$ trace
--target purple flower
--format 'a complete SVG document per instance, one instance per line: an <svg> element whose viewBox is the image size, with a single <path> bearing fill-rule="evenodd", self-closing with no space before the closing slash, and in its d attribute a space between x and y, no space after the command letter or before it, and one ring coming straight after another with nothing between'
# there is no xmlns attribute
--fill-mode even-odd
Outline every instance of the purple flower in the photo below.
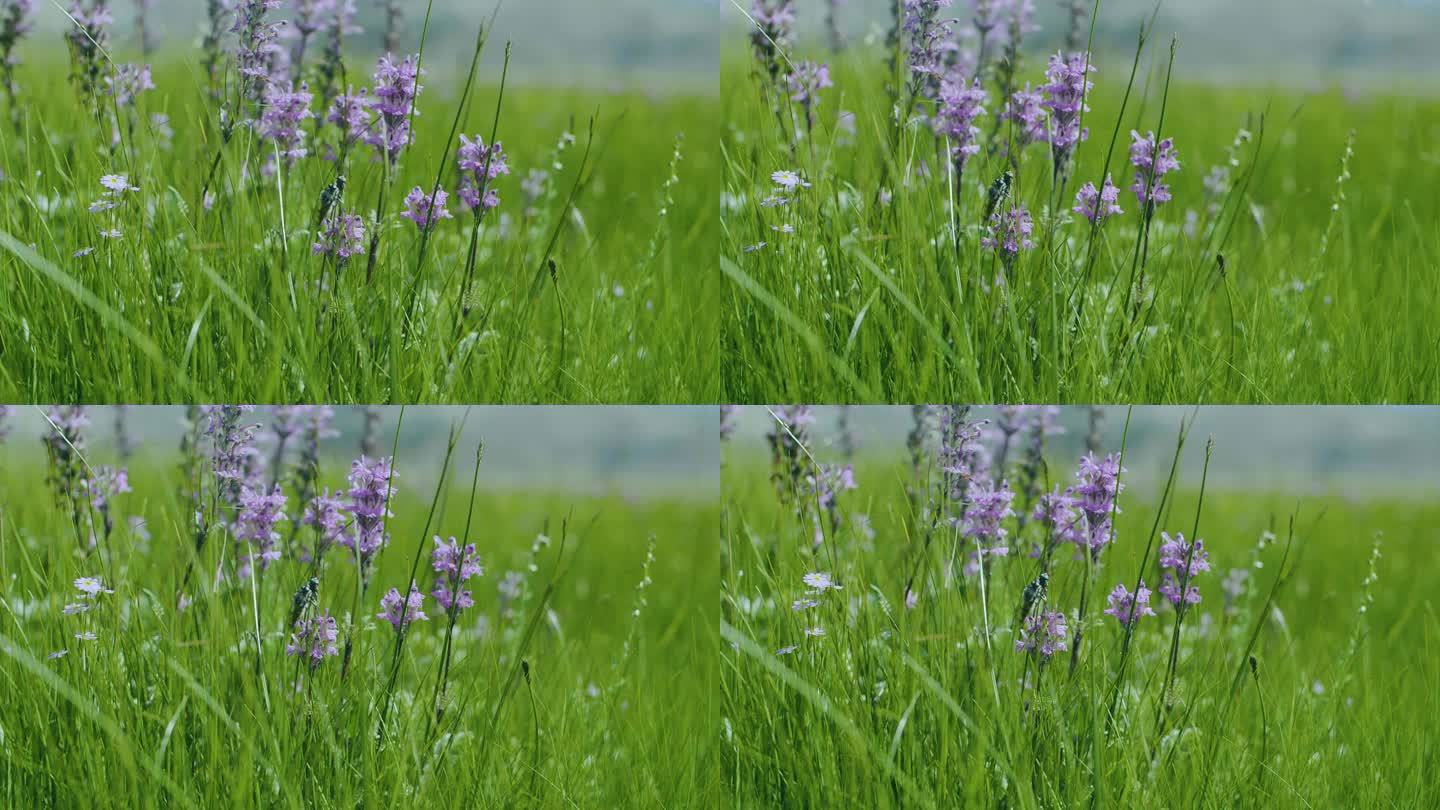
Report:
<svg viewBox="0 0 1440 810"><path fill-rule="evenodd" d="M793 101L809 106L817 101L816 95L820 90L833 87L828 65L807 61L796 64L786 78L787 86Z"/></svg>
<svg viewBox="0 0 1440 810"><path fill-rule="evenodd" d="M1000 253L1002 260L1008 265L1013 262L1022 250L1034 249L1035 244L1031 238L1033 231L1033 222L1030 214L1024 204L1018 204L1005 211L996 211L991 216L986 235L981 240L982 246Z"/></svg>
<svg viewBox="0 0 1440 810"><path fill-rule="evenodd" d="M117 66L113 74L105 78L105 82L110 92L115 98L115 104L122 108L130 106L141 93L155 89L149 65L122 64Z"/></svg>
<svg viewBox="0 0 1440 810"><path fill-rule="evenodd" d="M207 418L205 433L210 439L212 451L211 466L222 505L238 511L244 486L256 484L254 475L257 471L258 451L255 446L255 435L260 426L254 423L241 424L241 418L254 411L254 405L227 405L223 406L205 406L202 410Z"/></svg>
<svg viewBox="0 0 1440 810"><path fill-rule="evenodd" d="M249 544L251 551L239 558L238 574L242 579L251 575L254 563L258 559L262 571L268 568L269 564L279 559L282 553L275 547L281 536L274 528L276 523L286 519L282 511L288 499L278 484L268 489L246 486L242 488L240 496L240 509L235 522L234 536L237 543Z"/></svg>
<svg viewBox="0 0 1440 810"><path fill-rule="evenodd" d="M89 424L87 409L83 406L57 406L47 409L46 418L53 427L41 436L49 462L48 480L59 501L78 516L78 504L85 495L86 472L82 455L86 445L84 431Z"/></svg>
<svg viewBox="0 0 1440 810"><path fill-rule="evenodd" d="M439 220L453 218L447 207L448 193L442 189L435 189L433 195L426 192L421 186L414 186L405 199L407 210L400 215L405 218L409 219L422 229L429 227Z"/></svg>
<svg viewBox="0 0 1440 810"><path fill-rule="evenodd" d="M88 101L93 101L99 95L107 61L105 54L109 51L108 28L113 22L113 17L104 0L92 0L88 7L80 0L76 0L68 7L68 13L75 23L66 26L65 37L71 54L72 74L82 96Z"/></svg>
<svg viewBox="0 0 1440 810"><path fill-rule="evenodd" d="M1082 457L1076 475L1079 482L1069 491L1075 498L1076 505L1084 514L1086 531L1074 538L1074 542L1085 545L1096 555L1113 540L1112 514L1120 512L1116 502L1119 494L1125 487L1118 477L1126 471L1119 465L1119 457L1113 453L1099 460L1091 453Z"/></svg>
<svg viewBox="0 0 1440 810"><path fill-rule="evenodd" d="M988 470L990 462L984 445L980 441L986 424L982 421L974 422L966 420L966 409L959 406L942 406L940 420L940 451L938 460L941 471L953 479L948 497L956 501L964 500L966 489L972 481L984 476Z"/></svg>
<svg viewBox="0 0 1440 810"><path fill-rule="evenodd" d="M1088 182L1077 192L1075 206L1072 210L1093 223L1102 224L1108 217L1124 213L1118 204L1119 189L1113 183L1108 174L1101 189L1097 190L1093 183Z"/></svg>
<svg viewBox="0 0 1440 810"><path fill-rule="evenodd" d="M978 143L979 129L974 124L977 118L985 112L984 105L989 99L978 78L971 82L946 80L942 82L938 97L939 105L932 126L936 134L947 139L951 145L951 160L957 177L962 174L965 163L981 150Z"/></svg>
<svg viewBox="0 0 1440 810"><path fill-rule="evenodd" d="M128 481L127 469L101 466L94 469L91 476L85 482L92 508L101 512L108 512L110 500L114 495L128 493L132 491Z"/></svg>
<svg viewBox="0 0 1440 810"><path fill-rule="evenodd" d="M1187 542L1180 532L1173 537L1161 532L1162 544L1159 551L1159 565L1164 571L1159 592L1174 605L1179 606L1182 600L1180 587L1183 582L1185 587L1183 601L1188 604L1195 604L1201 601L1198 589L1193 583L1195 575L1212 570L1202 539L1196 539L1193 543Z"/></svg>
<svg viewBox="0 0 1440 810"><path fill-rule="evenodd" d="M374 76L375 89L371 99L371 109L378 114L377 125L366 133L365 140L393 165L398 160L399 154L411 141L410 122L416 99L424 87L417 82L425 72L419 68L418 56L411 56L397 62L388 54L380 58Z"/></svg>
<svg viewBox="0 0 1440 810"><path fill-rule="evenodd" d="M790 46L795 16L792 0L753 0L750 15L757 29L751 33L751 44L757 60L772 80L777 78L781 70L780 52Z"/></svg>
<svg viewBox="0 0 1440 810"><path fill-rule="evenodd" d="M1065 616L1059 612L1051 611L1027 616L1015 644L1015 651L1020 652L1038 652L1042 658L1049 659L1054 653L1067 650L1067 642L1068 630Z"/></svg>
<svg viewBox="0 0 1440 810"><path fill-rule="evenodd" d="M932 86L945 71L944 57L952 31L953 20L940 18L940 12L952 6L953 0L904 0L902 29L909 39L909 65L917 88Z"/></svg>
<svg viewBox="0 0 1440 810"><path fill-rule="evenodd" d="M1150 210L1151 206L1169 201L1171 197L1170 188L1162 181L1167 174L1180 168L1173 139L1167 138L1157 143L1155 133L1150 131L1144 138L1137 131L1131 130L1133 142L1130 149L1130 158L1137 171L1134 183L1131 187L1141 205Z"/></svg>
<svg viewBox="0 0 1440 810"><path fill-rule="evenodd" d="M365 226L361 216L338 212L325 220L320 237L312 246L312 252L317 255L323 254L332 256L342 263L364 251Z"/></svg>
<svg viewBox="0 0 1440 810"><path fill-rule="evenodd" d="M471 592L462 588L470 578L484 575L474 544L467 544L462 548L453 536L447 542L435 535L434 540L436 547L432 551L432 568L437 574L435 586L432 595L443 609L458 611L474 605Z"/></svg>
<svg viewBox="0 0 1440 810"><path fill-rule="evenodd" d="M275 42L283 22L270 22L265 19L267 12L280 8L281 0L239 0L234 5L235 22L230 31L237 34L236 58L244 98L259 108L263 103L267 91L282 78L277 60L283 57L283 49Z"/></svg>
<svg viewBox="0 0 1440 810"><path fill-rule="evenodd" d="M337 632L337 622L326 609L321 615L310 618L302 618L295 623L290 642L284 650L287 655L309 658L312 672L327 657L338 655L339 651L336 644Z"/></svg>
<svg viewBox="0 0 1440 810"><path fill-rule="evenodd" d="M343 511L344 501L337 495L332 495L328 488L323 493L312 499L306 506L302 521L303 525L310 526L316 530L317 540L314 557L318 558L330 547L341 540L347 521Z"/></svg>
<svg viewBox="0 0 1440 810"><path fill-rule="evenodd" d="M1021 147L1034 143L1047 142L1049 133L1043 107L1044 97L1040 91L1030 89L1031 85L1027 83L1024 89L1015 91L1008 102L1004 117L1018 124L1020 129L1019 139Z"/></svg>
<svg viewBox="0 0 1440 810"><path fill-rule="evenodd" d="M385 529L385 520L392 515L387 505L393 491L393 472L391 458L369 459L363 456L353 462L349 476L348 511L353 519L349 532L341 535L337 543L357 553L362 570L366 569L377 552L388 543L389 536Z"/></svg>
<svg viewBox="0 0 1440 810"><path fill-rule="evenodd" d="M500 202L498 193L490 188L490 182L503 175L509 175L511 171L501 143L497 142L487 147L479 134L472 140L461 134L461 145L457 154L458 165L460 172L460 184L457 194L463 203L478 216L498 206Z"/></svg>
<svg viewBox="0 0 1440 810"><path fill-rule="evenodd" d="M1007 483L1003 482L997 487L985 480L972 481L965 494L969 502L964 511L963 516L958 522L963 535L974 542L967 544L969 561L964 569L966 574L974 574L978 572L987 557L1007 557L1010 549L1006 543L1008 532L1002 524L1005 519L1015 514L1012 507L1014 496Z"/></svg>
<svg viewBox="0 0 1440 810"><path fill-rule="evenodd" d="M266 92L258 130L261 137L276 142L280 157L289 165L307 155L305 144L305 134L301 123L314 116L309 107L313 98L305 83L301 83L297 89L290 91L279 85L272 85Z"/></svg>
<svg viewBox="0 0 1440 810"><path fill-rule="evenodd" d="M407 597L402 597L397 588L391 588L381 599L382 612L376 616L390 623L397 632L413 621L426 621L429 617L422 611L424 595L412 584Z"/></svg>
<svg viewBox="0 0 1440 810"><path fill-rule="evenodd" d="M1037 500L1031 516L1033 521L1049 530L1050 539L1057 543L1062 542L1084 544L1085 530L1085 517L1070 489L1060 491L1058 484L1054 491L1042 494Z"/></svg>
<svg viewBox="0 0 1440 810"><path fill-rule="evenodd" d="M838 495L842 492L857 489L852 465L819 465L818 474L807 476L807 481L816 494L821 508L830 509L835 505Z"/></svg>
<svg viewBox="0 0 1440 810"><path fill-rule="evenodd" d="M361 140L370 129L372 118L370 110L369 90L363 87L356 93L352 88L350 92L337 95L332 102L325 120L341 129L347 146Z"/></svg>
<svg viewBox="0 0 1440 810"><path fill-rule="evenodd" d="M0 0L0 86L9 98L12 106L12 114L18 115L18 110L14 108L17 91L13 76L15 67L19 65L19 59L14 54L15 46L33 29L33 0Z"/></svg>
<svg viewBox="0 0 1440 810"><path fill-rule="evenodd" d="M1108 607L1102 613L1113 616L1122 625L1134 624L1142 616L1152 616L1157 614L1149 605L1151 593L1142 580L1135 593L1131 594L1123 584L1117 584L1107 598Z"/></svg>
<svg viewBox="0 0 1440 810"><path fill-rule="evenodd" d="M1087 53L1073 53L1068 56L1058 53L1050 57L1046 73L1047 83L1041 88L1046 96L1043 106L1051 112L1049 138L1057 165L1064 164L1077 144L1088 138L1088 131L1080 127L1081 114L1089 109L1085 102L1093 83L1088 80L1088 74L1095 71Z"/></svg>

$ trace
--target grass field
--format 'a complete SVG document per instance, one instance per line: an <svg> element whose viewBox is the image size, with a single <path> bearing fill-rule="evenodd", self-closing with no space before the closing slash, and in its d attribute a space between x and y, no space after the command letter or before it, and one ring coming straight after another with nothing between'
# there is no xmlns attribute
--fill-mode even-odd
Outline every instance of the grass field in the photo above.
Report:
<svg viewBox="0 0 1440 810"><path fill-rule="evenodd" d="M1427 727L1436 710L1438 631L1429 561L1437 538L1435 504L1403 496L1310 495L1207 490L1205 476L1141 481L1122 475L1113 532L1093 555L1064 539L1070 524L1033 520L1034 492L1096 484L1103 476L1082 477L1078 458L1033 453L1034 415L1021 418L1007 452L996 421L978 441L940 443L934 421L916 456L903 444L867 447L853 462L855 490L836 489L833 512L806 482L813 460L800 450L797 480L783 451L780 467L767 467L765 440L737 435L728 448L723 476L722 615L722 756L725 784L736 807L1428 807L1437 747ZM1190 582L1200 597L1180 617L1161 592L1162 533L1203 538L1208 571L1190 551ZM1106 605L1117 584L1133 594L1140 579L1155 591L1130 633ZM996 527L1004 529L1009 556L986 555L984 567L963 572L974 548L994 548ZM822 466L845 463L840 450L816 440L813 426L802 438ZM1042 623L1036 650L1016 650L1022 614ZM996 479L1010 483L1013 514L985 522L1003 511L988 494ZM1106 520L1084 516L1081 537L1093 537ZM1206 455L1202 436L1189 435L1182 452ZM1048 637L1050 614L1063 615L1064 637ZM1027 610L1025 593L1043 571L1049 574ZM1215 436L1215 453L1251 458ZM1100 445L1097 458L1127 449Z"/></svg>
<svg viewBox="0 0 1440 810"><path fill-rule="evenodd" d="M1059 171L1048 143L1022 144L1023 129L1007 118L1004 87L1044 86L1047 55L1022 51L1010 80L994 47L981 75L986 96L969 157L957 179L947 152L962 142L937 138L925 116L935 117L936 104L922 89L900 127L892 111L906 108L912 83L904 53L892 78L885 49L857 44L840 54L826 51L817 36L782 50L775 82L733 35L722 59L723 154L724 394L726 402L1222 402L1266 403L1432 402L1440 395L1436 337L1422 325L1439 300L1440 233L1434 227L1440 159L1433 146L1440 106L1433 97L1370 90L1270 87L1262 74L1245 87L1201 84L1168 71L1170 42L1152 31L1142 54L1096 53L1088 109L1077 122L1090 132ZM1163 178L1174 196L1147 213L1132 191L1131 130L1174 139L1180 167ZM990 187L1009 169L1015 178L999 216L1022 204L1032 219L1031 245L1007 253L986 247ZM1112 175L1122 212L1096 226L1072 211L1078 189ZM828 63L832 83L806 95L783 83L808 63ZM771 178L776 171L796 172L806 185L788 191ZM1206 184L1215 166L1228 172L1224 182Z"/></svg>
<svg viewBox="0 0 1440 810"><path fill-rule="evenodd" d="M317 567L304 562L320 531L285 519L275 524L280 558L245 578L238 569L256 548L233 539L259 523L229 507L223 481L214 477L212 442L202 439L198 457L155 442L136 449L129 468L130 493L113 486L103 508L84 495L74 501L51 484L65 479L32 437L13 432L0 458L0 799L7 807L353 807L358 806L711 807L720 787L715 738L717 613L714 600L693 597L718 590L714 551L705 555L699 540L713 538L718 519L713 491L655 499L550 492L471 492L475 446L457 446L437 494L419 482L439 478L446 458L411 454L401 440L390 487L361 478L359 488L390 492L389 544L373 556L361 578L354 547L331 545ZM463 583L475 603L450 617L431 593L441 575L431 565L434 535L473 541L484 573ZM300 618L336 617L334 646L315 663L285 650L296 641L287 620L296 594L313 574L319 595ZM403 638L379 615L386 590L403 587L413 570L428 620L409 622ZM293 436L279 473L287 516L300 514L306 439ZM349 445L324 440L317 483L348 501ZM78 478L108 482L101 466L116 464L114 451L90 442ZM265 481L274 449L269 427L257 437L261 462L246 478ZM362 511L341 507L342 533L360 533ZM99 593L86 597L82 577L100 578ZM196 520L209 531L196 553Z"/></svg>
<svg viewBox="0 0 1440 810"><path fill-rule="evenodd" d="M225 35L213 86L201 51L184 52L176 45L154 56L153 89L120 98L103 90L122 65L142 58L120 46L97 69L102 88L92 102L83 97L57 36L47 33L19 41L15 100L0 96L0 400L108 402L713 402L718 398L717 311L721 284L714 270L717 233L718 164L713 142L719 109L712 91L563 90L530 84L503 88L499 69L480 70L468 87L471 51L425 49L410 146L397 147L394 164L365 141L384 125L377 109L360 135L329 122L321 91L323 56L313 44L296 75L309 83L311 117L274 131L301 130L306 157L276 159L290 144L244 122L289 107L278 101L257 106L244 98L232 35ZM510 172L485 183L500 205L477 220L458 196L460 136L501 141ZM403 217L412 189L425 202L438 180L454 218L436 220L424 236L419 221ZM365 231L351 248L314 251L341 215ZM375 62L355 57L346 62L337 88L374 85ZM100 182L109 175L136 189L110 193ZM348 182L326 207L326 192L342 174ZM516 50L511 65L546 57ZM505 42L485 43L487 64Z"/></svg>

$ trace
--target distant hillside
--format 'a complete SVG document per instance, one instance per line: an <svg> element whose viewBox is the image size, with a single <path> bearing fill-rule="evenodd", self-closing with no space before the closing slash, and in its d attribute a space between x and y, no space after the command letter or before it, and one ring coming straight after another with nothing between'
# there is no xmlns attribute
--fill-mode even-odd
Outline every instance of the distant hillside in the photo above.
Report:
<svg viewBox="0 0 1440 810"><path fill-rule="evenodd" d="M497 68L507 39L516 43L512 74L520 80L557 81L580 84L602 84L625 80L633 82L713 85L718 55L718 37L715 30L717 0L507 0L502 4L486 62ZM428 48L436 71L465 70L477 25L495 9L495 0L435 0ZM155 25L168 46L191 45L201 32L205 11L205 0L153 0ZM357 0L361 23L367 30L352 43L370 52L380 48L381 0ZM134 17L137 0L111 0L121 49L135 49ZM406 40L418 46L426 1L406 0L404 32ZM43 26L54 32L65 22L63 15L47 0L36 4ZM287 18L295 0L288 0L276 18Z"/></svg>
<svg viewBox="0 0 1440 810"><path fill-rule="evenodd" d="M1435 42L1440 38L1440 3L1435 0L1167 0L1161 3L1155 31L1158 39L1168 40L1172 33L1180 37L1179 65L1192 76L1198 74L1255 78L1259 69L1265 79L1302 80L1316 78L1331 80L1349 75L1431 77L1440 75L1440 58L1436 58ZM1156 0L1102 0L1096 34L1098 51L1133 49L1138 22L1154 10ZM846 0L841 6L843 28L856 38L879 32L887 23L888 0ZM1034 39L1035 47L1053 48L1062 40L1068 23L1059 0L1035 0L1042 30ZM797 0L804 35L817 38L823 36L826 0ZM727 31L743 24L743 18L725 0ZM956 0L953 16L966 17L973 0Z"/></svg>

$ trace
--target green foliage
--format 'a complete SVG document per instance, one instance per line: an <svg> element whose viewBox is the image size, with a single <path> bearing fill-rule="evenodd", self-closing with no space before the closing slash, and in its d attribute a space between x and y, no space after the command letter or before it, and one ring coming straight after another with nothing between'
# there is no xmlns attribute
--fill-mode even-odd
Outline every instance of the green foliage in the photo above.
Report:
<svg viewBox="0 0 1440 810"><path fill-rule="evenodd" d="M110 114L84 110L65 81L62 62L32 58L19 70L24 114L0 138L0 399L35 401L474 402L478 401L699 402L718 398L718 279L713 271L716 239L716 158L705 137L716 125L714 97L506 88L498 130L514 172L496 182L503 203L481 226L475 284L468 302L459 301L474 221L455 197L455 143L447 142L464 78L437 79L420 95L415 144L407 150L387 192L384 168L358 146L343 169L321 157L338 142L335 127L306 122L312 156L273 177L261 174L271 145L242 125L224 146L197 67L176 62L156 74L157 91L141 96L137 112L121 111L120 143L112 148ZM381 240L373 274L362 254L342 268L312 252L321 193L344 172L344 208L368 219L379 207ZM430 188L441 172L455 218L436 227L421 263L418 228L400 215L411 187ZM486 72L472 93L458 131L490 139L500 77ZM89 213L109 174L122 174L139 187L114 212ZM533 169L551 173L544 194L529 203L521 184ZM201 205L207 176L218 157L212 211ZM172 146L149 121L156 112L170 116ZM455 54L427 49L426 60L453 63ZM578 140L560 151L564 132ZM99 237L113 227L122 239Z"/></svg>
<svg viewBox="0 0 1440 810"><path fill-rule="evenodd" d="M458 618L444 714L437 722L434 699L446 618L427 596L428 621L412 623L401 655L385 738L378 737L397 634L378 614L381 593L404 585L418 550L420 590L431 588L427 514L432 500L421 481L439 475L440 458L411 455L400 445L390 545L378 554L373 580L361 601L353 562L335 548L321 568L318 607L338 616L341 641L353 630L354 646L347 676L337 655L311 672L285 653L287 612L308 571L292 547L256 580L235 580L232 541L218 530L195 561L188 608L177 612L177 596L193 554L191 505L176 492L175 457L144 449L132 473L133 493L115 498L119 519L115 534L89 550L34 465L6 465L0 487L0 673L0 793L6 806L263 807L576 807L713 807L719 781L714 748L716 607L693 594L717 590L714 557L695 553L694 538L712 536L718 518L713 500L642 500L554 493L478 493L472 533L486 572L472 583L476 605ZM429 534L463 535L468 519L470 465L461 447ZM113 590L84 615L61 615L62 605L79 600L72 581L98 575ZM523 597L505 597L498 585L515 571L523 575ZM344 488L344 469L338 464L322 470L321 485ZM127 524L131 516L145 518L148 538ZM647 535L655 537L654 563L646 567ZM552 541L532 554L532 543L543 530ZM91 642L73 637L87 629L99 636Z"/></svg>
<svg viewBox="0 0 1440 810"><path fill-rule="evenodd" d="M726 525L722 550L722 636L735 646L722 652L722 771L736 807L1248 807L1427 806L1429 764L1438 753L1427 727L1437 708L1433 576L1427 569L1440 516L1431 505L1384 498L1312 497L1301 500L1259 493L1205 493L1202 504L1197 480L1179 482L1162 511L1163 482L1136 482L1121 497L1117 539L1093 566L1057 551L1048 586L1048 608L1070 615L1070 649L1075 648L1076 613L1083 610L1081 651L1072 672L1069 650L1044 665L1013 648L1022 592L1041 568L1027 552L1043 535L1033 522L1010 538L1011 556L995 560L984 583L959 574L966 548L943 523L926 546L927 519L913 508L906 491L913 474L900 449L874 448L856 462L859 490L841 495L841 528L811 552L812 527L779 502L758 448L732 445L722 483ZM1101 610L1117 582L1132 590L1140 572L1155 586L1155 551L1140 565L1159 512L1159 529L1189 537L1197 521L1214 569L1196 579L1203 601L1188 613L1180 632L1174 686L1162 696L1176 613L1157 592L1151 600L1159 615L1141 618L1122 672L1123 629ZM803 575L830 572L843 589L807 598ZM1075 459L1051 457L1047 486L1070 484ZM1234 568L1250 572L1239 598L1228 599L1220 585ZM912 581L919 603L906 610L905 590ZM816 608L792 611L793 600L820 600ZM824 638L803 635L812 624L825 627ZM873 540L854 517L869 515ZM834 459L818 446L812 449L823 463Z"/></svg>
<svg viewBox="0 0 1440 810"><path fill-rule="evenodd" d="M894 134L883 52L857 47L839 57L796 53L790 58L830 59L836 86L821 92L814 132L790 146L800 110L782 97L780 119L745 55L732 49L722 66L725 211L721 263L728 285L722 337L726 402L1167 402L1332 403L1434 400L1440 393L1435 344L1422 324L1439 299L1440 232L1428 225L1440 213L1432 190L1440 176L1425 139L1440 123L1440 106L1429 98L1213 87L1192 84L1178 71L1164 104L1163 137L1175 137L1182 169L1169 177L1176 198L1156 211L1147 254L1137 250L1140 221L1128 158L1129 130L1154 131L1161 114L1166 65L1143 61L1128 104L1120 114L1131 64L1127 58L1099 58L1088 128L1069 179L1059 186L1045 145L1019 150L1015 194L1035 216L1035 243L1009 270L981 244L987 188L1005 171L1010 125L966 168L957 190L937 167L942 148L923 123ZM1089 223L1069 213L1081 184L1101 181L1107 155L1125 214L1106 224L1091 246ZM771 172L796 169L810 183L789 206L766 208L758 204L772 192ZM1202 182L1213 166L1226 164L1242 127L1254 136L1236 149L1229 193L1209 198ZM991 81L988 114L978 122L988 143L1004 101ZM1025 57L1016 81L1038 83L1044 63ZM1337 184L1352 130L1355 140L1346 181ZM838 125L841 110L853 114L854 135Z"/></svg>

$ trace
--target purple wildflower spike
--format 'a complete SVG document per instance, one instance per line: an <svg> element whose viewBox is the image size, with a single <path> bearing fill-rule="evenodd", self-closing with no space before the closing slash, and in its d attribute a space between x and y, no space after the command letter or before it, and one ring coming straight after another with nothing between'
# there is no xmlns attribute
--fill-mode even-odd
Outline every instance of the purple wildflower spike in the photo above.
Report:
<svg viewBox="0 0 1440 810"><path fill-rule="evenodd" d="M381 599L382 612L376 616L390 623L397 633L413 621L428 621L428 616L422 611L424 596L412 583L407 597L403 597L397 588L391 588Z"/></svg>
<svg viewBox="0 0 1440 810"><path fill-rule="evenodd" d="M1150 132L1144 137L1132 129L1133 142L1130 149L1130 158L1137 171L1131 190L1135 193L1142 207L1152 211L1153 206L1167 202L1171 199L1170 187L1163 182L1167 173L1181 169L1173 139L1167 138L1157 143L1155 133Z"/></svg>
<svg viewBox="0 0 1440 810"><path fill-rule="evenodd" d="M1075 206L1072 210L1093 223L1101 224L1111 216L1120 215L1123 211L1118 204L1119 189L1113 183L1108 174L1101 189L1097 190L1093 183L1087 182L1077 193Z"/></svg>
<svg viewBox="0 0 1440 810"><path fill-rule="evenodd" d="M473 606L474 602L470 591L463 588L470 578L484 575L474 543L467 544L462 548L454 537L445 542L438 536L434 536L436 546L432 552L432 568L438 574L432 595L440 606L448 611L458 611Z"/></svg>
<svg viewBox="0 0 1440 810"><path fill-rule="evenodd" d="M1147 588L1142 579L1134 595L1122 584L1118 584L1107 598L1108 607L1103 613L1114 617L1122 626L1136 623L1141 616L1152 616L1156 614L1150 603L1151 591Z"/></svg>

